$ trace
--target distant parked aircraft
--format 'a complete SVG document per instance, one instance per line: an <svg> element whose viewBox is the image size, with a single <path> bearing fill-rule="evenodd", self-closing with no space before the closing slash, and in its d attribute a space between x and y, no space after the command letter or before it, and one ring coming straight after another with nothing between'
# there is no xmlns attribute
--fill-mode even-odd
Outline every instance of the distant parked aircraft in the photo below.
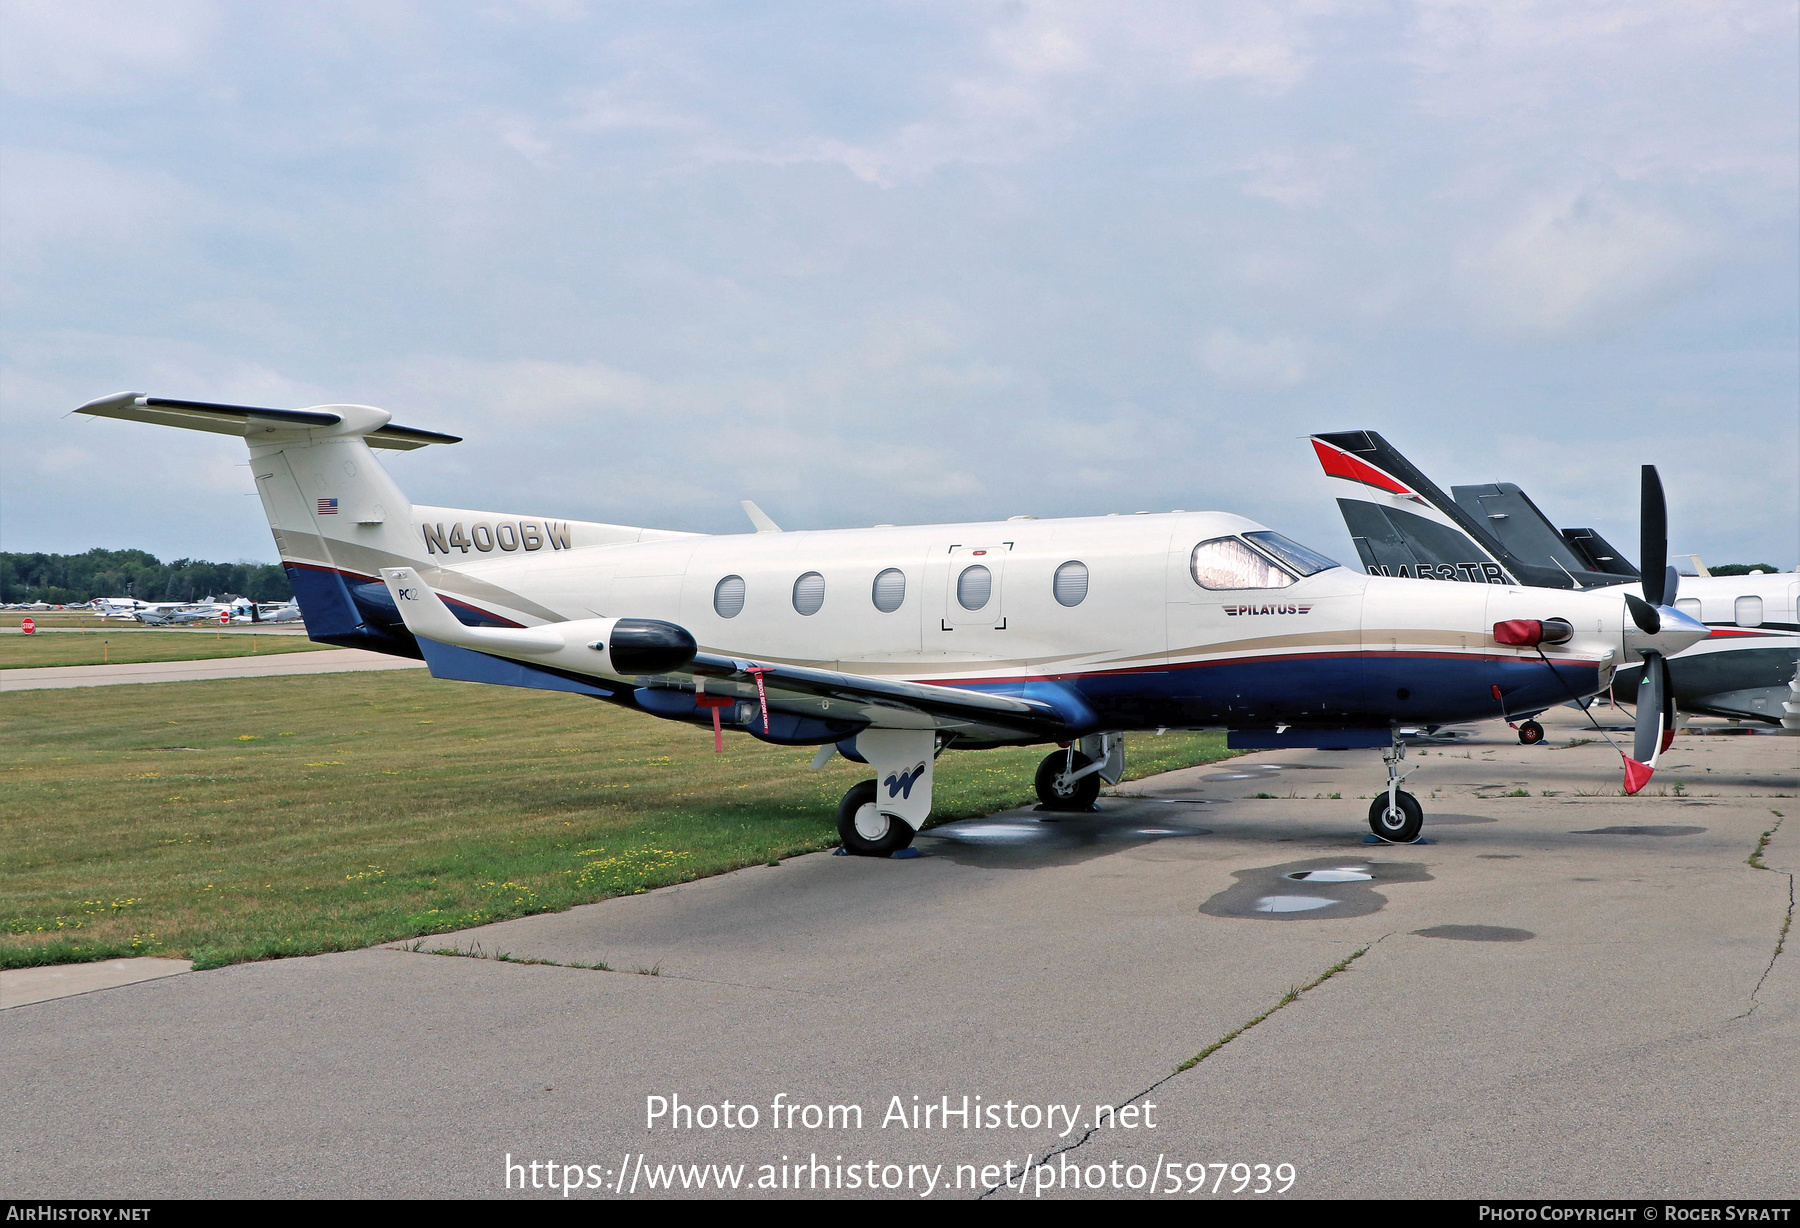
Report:
<svg viewBox="0 0 1800 1228"><path fill-rule="evenodd" d="M1592 528L1558 529L1518 486L1507 482L1453 487L1449 497L1375 431L1354 431L1312 436L1315 451L1326 474L1339 481L1339 507L1365 567L1371 574L1428 577L1446 581L1511 582L1554 588L1657 587L1663 600L1709 627L1708 638L1668 660L1671 700L1682 711L1730 718L1800 726L1800 574L1767 572L1738 576L1677 576L1675 568L1656 565L1657 576L1645 576ZM1621 662L1611 692L1625 702L1637 702L1644 674L1641 662ZM1529 720L1520 725L1522 741L1541 740L1542 727ZM1702 570L1697 556L1684 555L1696 571Z"/></svg>

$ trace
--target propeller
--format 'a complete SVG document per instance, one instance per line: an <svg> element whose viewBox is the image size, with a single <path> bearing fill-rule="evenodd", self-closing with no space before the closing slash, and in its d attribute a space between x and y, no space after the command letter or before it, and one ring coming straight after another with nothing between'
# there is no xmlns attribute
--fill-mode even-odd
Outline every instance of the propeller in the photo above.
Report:
<svg viewBox="0 0 1800 1228"><path fill-rule="evenodd" d="M1629 618L1646 637L1657 637L1665 626L1662 611L1674 601L1679 582L1674 568L1667 564L1667 514L1665 497L1658 473L1654 465L1643 465L1641 473L1641 542L1640 567L1645 598L1624 594ZM1643 678L1639 688L1632 756L1624 756L1625 792L1634 795L1650 781L1658 756L1672 740L1674 728L1674 701L1667 659L1661 651L1644 650Z"/></svg>
<svg viewBox="0 0 1800 1228"><path fill-rule="evenodd" d="M1667 661L1660 653L1645 653L1644 672L1639 687L1632 757L1625 757L1625 793L1634 794L1642 789L1652 776L1657 758L1673 737L1673 698Z"/></svg>
<svg viewBox="0 0 1800 1228"><path fill-rule="evenodd" d="M1667 579L1667 515L1663 489L1655 465L1643 465L1641 480L1641 541L1640 568L1645 598L1653 607L1667 604L1664 591Z"/></svg>

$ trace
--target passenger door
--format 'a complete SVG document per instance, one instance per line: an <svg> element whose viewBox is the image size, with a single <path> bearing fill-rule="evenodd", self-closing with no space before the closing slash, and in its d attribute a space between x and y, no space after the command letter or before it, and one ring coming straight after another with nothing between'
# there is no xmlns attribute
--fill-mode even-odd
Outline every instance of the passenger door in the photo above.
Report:
<svg viewBox="0 0 1800 1228"><path fill-rule="evenodd" d="M952 544L939 562L944 571L944 593L939 632L1004 630L1006 623L1003 593L1006 562L1013 542L983 545Z"/></svg>

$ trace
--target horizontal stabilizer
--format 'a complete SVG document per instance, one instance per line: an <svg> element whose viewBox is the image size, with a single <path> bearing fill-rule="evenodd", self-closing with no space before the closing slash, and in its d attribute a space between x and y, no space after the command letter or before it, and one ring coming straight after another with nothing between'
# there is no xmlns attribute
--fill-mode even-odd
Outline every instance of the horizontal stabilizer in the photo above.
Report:
<svg viewBox="0 0 1800 1228"><path fill-rule="evenodd" d="M1593 528L1589 527L1560 529L1560 534L1569 547L1583 562L1588 571L1613 575L1629 580L1641 579L1639 570ZM1705 571L1698 571L1699 575L1707 575Z"/></svg>
<svg viewBox="0 0 1800 1228"><path fill-rule="evenodd" d="M363 406L324 406L305 409L284 409L159 398L136 393L122 393L85 403L73 412L245 437L288 430L311 430L362 437L369 446L397 450L412 450L432 443L460 443L460 437L390 424L385 411Z"/></svg>
<svg viewBox="0 0 1800 1228"><path fill-rule="evenodd" d="M1566 537L1515 483L1487 483L1452 487L1452 495L1459 507L1483 524L1514 556L1533 564L1554 567L1574 577L1583 588L1619 583L1626 578L1610 567L1595 569L1580 555ZM1637 578L1636 570L1628 567L1630 578Z"/></svg>

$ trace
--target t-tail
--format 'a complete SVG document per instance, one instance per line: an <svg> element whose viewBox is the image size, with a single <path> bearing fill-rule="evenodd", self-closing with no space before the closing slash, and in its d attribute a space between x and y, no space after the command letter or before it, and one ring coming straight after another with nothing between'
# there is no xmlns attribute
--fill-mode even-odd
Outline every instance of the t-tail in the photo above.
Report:
<svg viewBox="0 0 1800 1228"><path fill-rule="evenodd" d="M1570 589L1621 583L1621 575L1593 570L1515 485L1458 488L1451 498L1375 431L1352 431L1312 435L1313 447L1326 475L1340 482L1339 507L1364 566L1369 574ZM1598 544L1593 548L1611 554L1611 548L1586 529Z"/></svg>
<svg viewBox="0 0 1800 1228"><path fill-rule="evenodd" d="M1592 530L1558 531L1515 484L1456 487L1453 500L1374 431L1312 435L1314 449L1326 474L1344 484L1338 503L1366 570L1371 574L1520 584L1530 587L1576 589L1642 583L1643 598L1619 588L1626 606L1621 647L1627 664L1643 663L1646 687L1640 692L1631 753L1622 752L1626 793L1638 793L1650 780L1658 758L1674 737L1675 711L1667 658L1707 637L1707 627L1673 607L1678 579L1667 563L1667 508L1655 466L1642 466L1640 575ZM1594 570L1585 564L1604 564L1609 570Z"/></svg>
<svg viewBox="0 0 1800 1228"><path fill-rule="evenodd" d="M383 568L412 567L425 577L464 623L475 626L520 627L561 620L561 615L479 575L481 561L662 536L656 530L412 504L376 458L373 449L405 450L461 442L457 436L395 425L385 409L348 404L282 409L185 401L122 393L83 404L76 412L238 436L248 443L256 486L310 639L417 658L421 653L379 575ZM473 574L457 567L476 563Z"/></svg>

